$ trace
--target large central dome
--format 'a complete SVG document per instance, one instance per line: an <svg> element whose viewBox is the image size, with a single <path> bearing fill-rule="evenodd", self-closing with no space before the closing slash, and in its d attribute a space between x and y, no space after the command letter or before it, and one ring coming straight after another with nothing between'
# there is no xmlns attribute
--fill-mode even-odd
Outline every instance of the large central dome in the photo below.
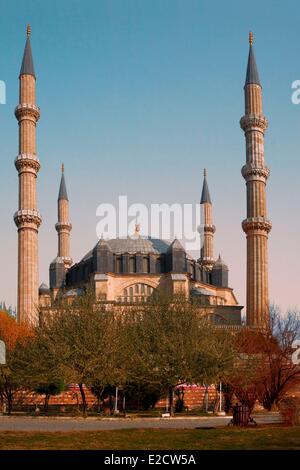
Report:
<svg viewBox="0 0 300 470"><path fill-rule="evenodd" d="M119 238L107 240L100 240L97 244L102 242L107 245L114 254L122 254L126 253L131 254L139 253L146 254L159 254L166 253L170 245L170 242L155 238L149 237L140 237L135 237ZM92 257L94 251L92 250L84 256L83 261L84 261Z"/></svg>
<svg viewBox="0 0 300 470"><path fill-rule="evenodd" d="M152 253L156 254L165 253L168 249L170 243L162 240L149 237L140 237L136 238L132 237L125 238L119 238L106 241L108 245L114 253L118 254L129 253Z"/></svg>

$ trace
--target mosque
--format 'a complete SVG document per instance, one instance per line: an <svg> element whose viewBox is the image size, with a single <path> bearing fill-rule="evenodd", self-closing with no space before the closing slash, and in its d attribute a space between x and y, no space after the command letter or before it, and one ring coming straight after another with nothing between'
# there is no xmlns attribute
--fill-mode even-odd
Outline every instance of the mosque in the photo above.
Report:
<svg viewBox="0 0 300 470"><path fill-rule="evenodd" d="M157 292L172 294L181 293L189 300L196 300L216 324L241 326L241 311L243 307L239 305L229 281L229 269L220 256L216 258L214 252L214 234L216 229L213 223L213 206L205 171L200 202L202 211L202 233L198 259L193 259L186 251L178 239L168 241L150 237L141 237L138 223L134 235L110 240L100 239L80 261L73 263L70 251L70 238L72 227L69 218L69 200L63 167L58 195L58 218L55 227L58 237L58 251L49 268L49 287L43 283L39 286L38 263L39 256L38 239L39 227L42 221L37 205L36 182L40 164L36 149L36 128L41 112L36 103L35 89L36 81L30 38L30 28L28 25L26 43L19 78L19 103L14 111L19 125L19 153L14 161L19 177L19 207L13 218L18 230L18 320L38 324L41 310L50 307L57 298L72 299L83 294L87 288L92 288L98 301L119 305L130 305L137 302L144 302ZM262 90L253 48L253 36L250 32L249 40L250 44L246 77L244 88L245 98L245 114L240 121L240 125L245 134L246 146L246 162L242 169L242 174L246 182L247 206L246 218L241 224L247 240L247 301L246 310L247 326L265 328L269 320L268 263L267 242L271 224L267 217L266 200L266 184L269 172L264 159L264 133L268 124L262 109Z"/></svg>

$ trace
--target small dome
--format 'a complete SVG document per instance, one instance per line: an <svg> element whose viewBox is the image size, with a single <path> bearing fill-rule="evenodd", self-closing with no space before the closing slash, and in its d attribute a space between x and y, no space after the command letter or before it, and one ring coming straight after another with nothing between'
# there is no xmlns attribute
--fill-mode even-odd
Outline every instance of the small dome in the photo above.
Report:
<svg viewBox="0 0 300 470"><path fill-rule="evenodd" d="M44 283L42 283L39 288L39 295L48 295L50 294L50 290L46 284Z"/></svg>
<svg viewBox="0 0 300 470"><path fill-rule="evenodd" d="M215 263L214 264L213 269L220 269L220 268L228 270L228 266L226 264L222 259L220 253L219 256Z"/></svg>

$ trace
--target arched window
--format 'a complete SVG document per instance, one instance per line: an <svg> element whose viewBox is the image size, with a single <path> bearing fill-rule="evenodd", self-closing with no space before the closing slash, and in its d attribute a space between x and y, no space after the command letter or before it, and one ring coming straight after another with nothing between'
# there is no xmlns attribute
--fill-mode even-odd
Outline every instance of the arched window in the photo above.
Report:
<svg viewBox="0 0 300 470"><path fill-rule="evenodd" d="M138 283L123 289L122 296L118 297L118 301L127 302L145 302L149 300L155 289L151 286L143 283Z"/></svg>

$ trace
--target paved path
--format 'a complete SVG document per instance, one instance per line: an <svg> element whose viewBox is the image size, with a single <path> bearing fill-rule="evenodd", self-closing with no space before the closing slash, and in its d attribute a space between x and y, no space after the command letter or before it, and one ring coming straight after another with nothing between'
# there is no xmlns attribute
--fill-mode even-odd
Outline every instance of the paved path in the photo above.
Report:
<svg viewBox="0 0 300 470"><path fill-rule="evenodd" d="M48 432L89 431L128 429L155 428L168 429L166 428L178 429L191 429L199 427L204 428L226 426L230 421L231 417L215 417L165 418L101 418L89 418L85 419L81 418L56 418L34 417L0 416L0 431L37 431ZM268 414L253 415L258 424L280 422L279 414L272 413Z"/></svg>

